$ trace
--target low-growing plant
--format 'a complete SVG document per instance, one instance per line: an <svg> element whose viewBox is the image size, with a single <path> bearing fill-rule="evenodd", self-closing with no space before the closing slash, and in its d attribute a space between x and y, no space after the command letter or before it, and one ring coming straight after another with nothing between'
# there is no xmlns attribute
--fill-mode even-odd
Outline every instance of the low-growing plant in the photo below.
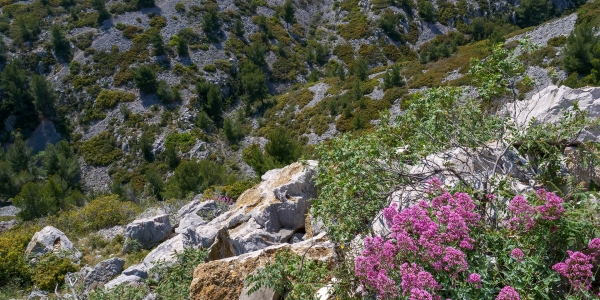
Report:
<svg viewBox="0 0 600 300"><path fill-rule="evenodd" d="M53 253L49 253L39 258L38 259L35 265L32 269L32 282L40 289L49 291L55 289L57 285L61 287L64 282L65 274L69 272L74 272L78 271L78 267L72 262L70 258L57 256Z"/></svg>

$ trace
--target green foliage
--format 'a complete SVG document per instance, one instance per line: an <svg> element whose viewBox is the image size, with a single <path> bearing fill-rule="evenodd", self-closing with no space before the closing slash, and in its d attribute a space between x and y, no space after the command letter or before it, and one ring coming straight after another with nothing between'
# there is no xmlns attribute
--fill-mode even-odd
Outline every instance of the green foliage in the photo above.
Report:
<svg viewBox="0 0 600 300"><path fill-rule="evenodd" d="M176 145L172 143L168 145L165 145L165 161L172 171L173 170L179 165L180 161L180 160L177 153L176 146Z"/></svg>
<svg viewBox="0 0 600 300"><path fill-rule="evenodd" d="M64 34L58 26L53 26L51 32L51 41L56 55L63 60L67 60L70 55L70 43L66 38Z"/></svg>
<svg viewBox="0 0 600 300"><path fill-rule="evenodd" d="M45 184L30 182L26 183L22 188L20 193L13 200L14 204L22 210L17 214L19 218L26 221L31 220L49 215L58 213L59 211L68 209L74 205L72 197L68 197L70 193L67 182L55 174L47 180Z"/></svg>
<svg viewBox="0 0 600 300"><path fill-rule="evenodd" d="M2 100L2 108L16 114L20 114L25 113L26 110L30 109L32 104L31 100L31 96L27 87L26 75L21 65L21 61L14 59L6 66L5 66L0 77L0 88L6 96Z"/></svg>
<svg viewBox="0 0 600 300"><path fill-rule="evenodd" d="M172 133L168 134L165 143L165 147L168 148L173 147L176 151L180 151L183 153L189 152L196 143L196 137L187 131L186 133Z"/></svg>
<svg viewBox="0 0 600 300"><path fill-rule="evenodd" d="M123 153L116 145L116 141L109 131L105 131L93 137L89 140L80 144L79 147L79 152L83 157L87 163L97 166L106 166L116 161L122 157Z"/></svg>
<svg viewBox="0 0 600 300"><path fill-rule="evenodd" d="M161 28L165 27L167 22L166 18L156 15L149 20L149 25L152 27Z"/></svg>
<svg viewBox="0 0 600 300"><path fill-rule="evenodd" d="M118 195L110 195L94 199L82 208L70 210L62 213L58 216L51 219L52 223L59 229L66 233L71 233L75 235L81 235L118 225L125 225L132 221L141 210L133 203L120 201Z"/></svg>
<svg viewBox="0 0 600 300"><path fill-rule="evenodd" d="M291 0L287 0L284 4L283 8L283 12L282 16L284 20L288 23L294 23L295 19L295 9Z"/></svg>
<svg viewBox="0 0 600 300"><path fill-rule="evenodd" d="M251 188L256 185L257 182L254 180L243 180L241 181L236 181L235 183L225 186L221 188L224 194L230 198L235 201L240 195Z"/></svg>
<svg viewBox="0 0 600 300"><path fill-rule="evenodd" d="M383 29L386 34L392 39L396 41L400 40L401 38L400 34L397 27L401 18L393 12L394 11L387 9L381 16L379 23L380 28Z"/></svg>
<svg viewBox="0 0 600 300"><path fill-rule="evenodd" d="M437 16L436 13L434 5L429 1L425 0L418 0L417 3L417 7L419 14L419 16L428 22L433 23L435 22Z"/></svg>
<svg viewBox="0 0 600 300"><path fill-rule="evenodd" d="M223 98L221 90L219 86L208 82L203 80L196 84L196 93L198 96L198 102L203 110L214 122L220 120L223 108Z"/></svg>
<svg viewBox="0 0 600 300"><path fill-rule="evenodd" d="M550 19L553 13L553 7L552 1L546 0L522 0L519 6L516 10L517 18L518 22L521 27L526 27L538 25L546 20Z"/></svg>
<svg viewBox="0 0 600 300"><path fill-rule="evenodd" d="M242 89L247 96L251 103L257 100L261 100L267 93L268 89L266 85L266 77L263 71L254 63L249 62L243 64L241 71L241 83Z"/></svg>
<svg viewBox="0 0 600 300"><path fill-rule="evenodd" d="M179 2L175 4L175 10L178 12L182 13L186 11L185 3L184 5L182 2Z"/></svg>
<svg viewBox="0 0 600 300"><path fill-rule="evenodd" d="M242 21L240 19L236 19L234 23L234 26L233 31L235 35L239 37L243 37L245 33L245 32Z"/></svg>
<svg viewBox="0 0 600 300"><path fill-rule="evenodd" d="M100 109L111 109L115 107L118 103L133 102L135 99L135 95L132 93L126 92L119 90L108 90L104 89L97 95L95 106Z"/></svg>
<svg viewBox="0 0 600 300"><path fill-rule="evenodd" d="M356 61L356 63L351 70L352 70L352 74L358 77L361 81L365 81L368 77L369 66L368 62L365 59L361 58L360 59Z"/></svg>
<svg viewBox="0 0 600 300"><path fill-rule="evenodd" d="M110 18L111 16L107 9L106 10L106 5L105 0L92 0L92 7L98 12L97 21L98 25L102 25L104 21Z"/></svg>
<svg viewBox="0 0 600 300"><path fill-rule="evenodd" d="M242 156L244 160L247 164L251 166L258 176L261 176L268 171L276 168L276 165L272 158L264 154L260 147L261 146L257 144L253 144L243 150Z"/></svg>
<svg viewBox="0 0 600 300"><path fill-rule="evenodd" d="M227 118L224 120L223 127L223 131L227 140L232 144L237 144L244 136L243 128L242 126L243 124L237 120L235 120L231 118Z"/></svg>
<svg viewBox="0 0 600 300"><path fill-rule="evenodd" d="M175 102L180 102L182 99L181 94L178 88L171 88L168 83L164 80L159 80L158 83L157 95L160 100L165 104L169 104Z"/></svg>
<svg viewBox="0 0 600 300"><path fill-rule="evenodd" d="M187 299L190 294L189 288L193 277L193 272L196 266L205 262L207 257L207 251L202 249L187 248L182 252L176 254L176 260L175 264L165 263L160 263L153 267L150 271L151 274L156 274L156 277L161 279L155 282L156 286L155 292L159 299Z"/></svg>
<svg viewBox="0 0 600 300"><path fill-rule="evenodd" d="M36 286L43 290L52 291L57 285L61 286L64 282L65 274L69 272L76 272L79 268L72 263L70 259L66 257L61 258L52 253L41 256L32 271L33 274L32 281Z"/></svg>
<svg viewBox="0 0 600 300"><path fill-rule="evenodd" d="M9 148L6 154L6 160L10 165L13 172L18 173L22 171L27 171L29 168L30 159L31 155L31 148L27 147L25 142L20 134L15 137L13 145Z"/></svg>
<svg viewBox="0 0 600 300"><path fill-rule="evenodd" d="M433 40L422 45L419 52L420 58L421 63L424 63L436 61L439 59L450 57L450 55L458 50L458 46L464 45L467 41L464 36L460 33L455 32L451 32L450 34L438 36Z"/></svg>
<svg viewBox="0 0 600 300"><path fill-rule="evenodd" d="M340 59L347 65L351 65L354 60L354 48L352 45L348 44L340 44L334 48L333 53L335 55Z"/></svg>
<svg viewBox="0 0 600 300"><path fill-rule="evenodd" d="M368 21L367 16L359 12L355 11L349 15L349 19L347 24L339 25L339 29L338 31L340 36L347 40L350 40L363 38L367 38L371 33Z"/></svg>
<svg viewBox="0 0 600 300"><path fill-rule="evenodd" d="M249 47L246 52L247 57L251 61L256 65L262 67L266 65L265 54L267 50L266 46L263 44L259 42L253 42Z"/></svg>
<svg viewBox="0 0 600 300"><path fill-rule="evenodd" d="M135 285L137 286L123 284L117 286L114 288L109 290L105 289L95 289L89 294L88 299L93 300L116 300L114 299L141 300L146 299L149 291L146 286L140 285Z"/></svg>
<svg viewBox="0 0 600 300"><path fill-rule="evenodd" d="M139 9L144 8L150 8L155 6L155 1L153 0L136 0L137 6Z"/></svg>
<svg viewBox="0 0 600 300"><path fill-rule="evenodd" d="M146 65L142 65L133 71L133 78L135 85L139 88L142 93L151 94L156 92L158 83L157 82L156 73L150 67Z"/></svg>
<svg viewBox="0 0 600 300"><path fill-rule="evenodd" d="M598 39L594 34L594 30L591 24L587 23L583 23L576 26L573 32L569 36L566 41L567 42L563 51L563 65L566 71L571 72L577 72L581 75L586 75L590 73L592 67L591 63L591 59L593 52L594 45L598 44Z"/></svg>
<svg viewBox="0 0 600 300"><path fill-rule="evenodd" d="M66 181L69 186L75 188L79 186L80 174L80 168L78 158L67 141L62 140L55 145L50 144L45 148L42 164L48 176L57 175L61 178Z"/></svg>
<svg viewBox="0 0 600 300"><path fill-rule="evenodd" d="M281 165L286 165L296 161L300 157L301 151L301 147L296 140L291 137L290 133L283 128L279 127L269 135L269 142L265 146L265 152L271 157L273 157L276 162Z"/></svg>
<svg viewBox="0 0 600 300"><path fill-rule="evenodd" d="M226 171L223 165L213 161L205 160L198 161L182 161L175 170L174 175L170 177L167 183L164 195L164 197L169 199L174 198L179 199L183 199L190 193L196 194L200 193L212 185L224 183L226 178Z"/></svg>
<svg viewBox="0 0 600 300"><path fill-rule="evenodd" d="M405 85L405 83L400 74L400 70L398 66L397 65L393 65L384 75L384 90L386 90L395 87L401 87Z"/></svg>
<svg viewBox="0 0 600 300"><path fill-rule="evenodd" d="M25 286L31 282L32 271L31 270L24 254L26 248L33 236L40 228L38 226L22 225L6 232L0 233L0 285L5 286L12 284L19 286L23 285Z"/></svg>
<svg viewBox="0 0 600 300"><path fill-rule="evenodd" d="M271 288L276 291L281 295L286 295L286 299L317 299L316 292L327 284L330 277L326 262L309 259L294 253L286 249L278 252L275 257L274 261L267 263L264 268L258 269L255 274L249 275L246 279L246 285L251 287L246 295L250 295L264 286Z"/></svg>
<svg viewBox="0 0 600 300"><path fill-rule="evenodd" d="M220 26L218 14L218 6L211 4L207 6L202 21L202 28L206 35L210 37L215 37L219 30L220 30Z"/></svg>
<svg viewBox="0 0 600 300"><path fill-rule="evenodd" d="M51 82L48 81L45 76L36 74L31 77L30 87L31 89L31 94L33 98L33 103L37 110L45 116L50 117L54 116L55 112L55 104L58 98L56 94L55 89Z"/></svg>

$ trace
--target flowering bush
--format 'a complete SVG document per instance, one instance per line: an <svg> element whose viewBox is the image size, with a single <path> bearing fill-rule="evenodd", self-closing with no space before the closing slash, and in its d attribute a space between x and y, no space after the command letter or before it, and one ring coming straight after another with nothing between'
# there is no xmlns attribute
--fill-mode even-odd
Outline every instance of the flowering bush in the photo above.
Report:
<svg viewBox="0 0 600 300"><path fill-rule="evenodd" d="M477 212L480 206L466 193L445 191L438 179L428 181L429 200L422 200L412 207L400 210L395 203L382 211L390 232L387 237L365 237L365 250L355 260L355 274L366 291L373 292L381 299L483 299L514 300L524 298L563 298L568 295L590 296L593 281L592 264L600 253L600 237L590 240L588 247L590 254L565 250L579 246L574 241L595 233L593 229L583 227L576 239L572 235L572 227L577 221L577 210L569 211L566 203L554 193L541 189L531 197L515 196L508 204L508 213L499 227L485 221ZM569 282L570 290L560 289L561 275ZM488 195L487 199L494 200L499 196ZM561 262L567 252L569 258Z"/></svg>

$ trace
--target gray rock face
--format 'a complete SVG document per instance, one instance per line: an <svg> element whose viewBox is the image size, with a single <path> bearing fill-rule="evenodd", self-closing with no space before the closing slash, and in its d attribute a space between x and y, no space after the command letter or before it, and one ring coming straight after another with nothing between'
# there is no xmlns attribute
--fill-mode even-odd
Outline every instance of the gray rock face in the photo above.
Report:
<svg viewBox="0 0 600 300"><path fill-rule="evenodd" d="M512 104L505 107L506 112L515 119L516 123L521 126L526 126L531 119L535 118L536 123L555 123L559 121L565 112L572 110L573 104L577 102L581 110L587 112L589 117L594 118L600 117L600 88L589 87L577 89L572 89L565 86L558 87L554 85L550 85L533 96L528 100L518 102L515 108ZM579 142L587 141L600 142L600 132L594 131L583 131L576 140Z"/></svg>
<svg viewBox="0 0 600 300"><path fill-rule="evenodd" d="M250 290L251 286L246 286L242 291L240 295L239 300L276 300L280 299L280 295L277 292L270 288L265 286L262 287L256 291L249 295L247 295L248 291Z"/></svg>
<svg viewBox="0 0 600 300"><path fill-rule="evenodd" d="M65 255L75 261L79 261L82 255L75 247L72 242L68 239L64 233L57 229L51 226L46 226L40 231L34 234L32 239L26 248L25 255L31 257L38 257L51 252L61 255Z"/></svg>
<svg viewBox="0 0 600 300"><path fill-rule="evenodd" d="M104 288L108 290L112 289L120 285L125 284L129 285L136 284L141 284L142 280L143 279L139 277L134 275L119 275L119 276L105 284Z"/></svg>
<svg viewBox="0 0 600 300"><path fill-rule="evenodd" d="M15 220L10 220L8 221L4 221L0 222L0 233L10 230L10 229L18 224L19 223Z"/></svg>
<svg viewBox="0 0 600 300"><path fill-rule="evenodd" d="M118 258L112 258L98 263L90 273L88 273L84 280L84 288L87 290L91 290L97 287L99 287L108 282L114 277L118 275L122 270L125 263L124 259Z"/></svg>
<svg viewBox="0 0 600 300"><path fill-rule="evenodd" d="M144 258L143 262L147 265L152 266L156 263L160 261L166 262L170 262L175 261L175 254L183 252L184 250L192 245L188 238L181 234L179 234L174 237L162 243L154 249Z"/></svg>
<svg viewBox="0 0 600 300"><path fill-rule="evenodd" d="M133 222L127 225L126 232L126 238L132 240L139 242L144 249L149 249L157 245L171 234L171 227L168 215L164 214L151 218L147 218L133 221Z"/></svg>

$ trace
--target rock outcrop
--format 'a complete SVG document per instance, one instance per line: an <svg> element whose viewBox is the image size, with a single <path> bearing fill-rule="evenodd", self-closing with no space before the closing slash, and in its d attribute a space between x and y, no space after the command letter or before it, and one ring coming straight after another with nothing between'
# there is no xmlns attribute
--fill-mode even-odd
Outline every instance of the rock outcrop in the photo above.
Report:
<svg viewBox="0 0 600 300"><path fill-rule="evenodd" d="M536 123L554 123L559 122L565 112L571 111L573 106L576 102L581 110L587 112L589 117L596 118L600 117L600 88L594 87L590 87L574 89L564 86L559 86L551 85L532 96L531 100L520 101L514 104L508 104L505 108L509 115L514 118L519 125L526 126L534 117ZM577 139L578 142L589 141L600 142L600 132L596 131L583 131Z"/></svg>
<svg viewBox="0 0 600 300"><path fill-rule="evenodd" d="M316 186L312 180L317 165L317 161L309 161L305 164L295 163L281 169L271 170L261 177L264 181L243 193L237 200L236 205L222 215L213 200L202 202L195 200L182 207L173 218L178 224L175 230L175 236L161 243L146 256L142 263L130 267L104 286L111 288L117 285L138 282L149 276L148 271L160 261L173 262L175 258L174 253L180 253L189 247L209 249L208 260L220 260L282 244L294 243L294 247L302 248L303 240L316 235L319 231L313 231L313 221L307 217L311 199L317 196ZM145 228L156 228L170 219L165 215L160 217L135 221L127 227L127 237L133 239L144 234L133 235L133 228L142 233ZM312 232L304 234L307 229ZM158 235L148 235L153 237Z"/></svg>
<svg viewBox="0 0 600 300"><path fill-rule="evenodd" d="M306 255L307 259L326 261L332 263L334 259L334 252L333 243L326 240L324 232L312 239L294 244L284 244L272 246L256 251L238 256L206 263L200 265L195 269L192 283L190 289L190 300L224 299L260 299L258 298L248 298L242 291L247 291L247 286L245 286L245 278L274 258L277 252L287 249L299 255ZM277 299L274 292L267 289L260 292L269 299Z"/></svg>
<svg viewBox="0 0 600 300"><path fill-rule="evenodd" d="M129 240L133 240L139 242L144 249L150 249L166 239L171 233L171 227L168 214L163 214L155 217L136 220L129 224L126 229L126 238Z"/></svg>
<svg viewBox="0 0 600 300"><path fill-rule="evenodd" d="M81 254L63 232L51 226L46 226L40 231L35 233L32 239L26 248L25 255L32 258L34 263L36 258L48 253L54 253L58 255L64 255L77 262L81 259Z"/></svg>
<svg viewBox="0 0 600 300"><path fill-rule="evenodd" d="M84 290L91 290L97 287L99 287L110 281L113 277L117 276L122 270L126 260L119 258L112 258L98 263L93 269L93 270L88 273L84 279Z"/></svg>

